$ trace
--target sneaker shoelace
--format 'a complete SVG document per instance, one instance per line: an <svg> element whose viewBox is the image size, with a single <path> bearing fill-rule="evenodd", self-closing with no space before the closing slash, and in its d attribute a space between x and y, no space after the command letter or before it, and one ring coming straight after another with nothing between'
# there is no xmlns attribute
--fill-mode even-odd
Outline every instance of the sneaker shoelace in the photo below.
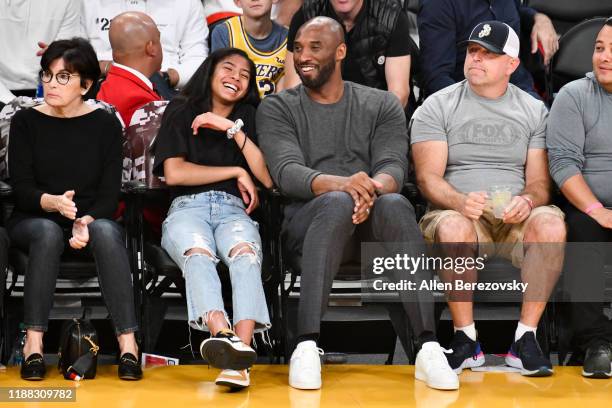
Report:
<svg viewBox="0 0 612 408"><path fill-rule="evenodd" d="M603 354L612 357L612 347L607 344L600 344L595 347L593 347L591 354Z"/></svg>
<svg viewBox="0 0 612 408"><path fill-rule="evenodd" d="M305 354L314 351L320 356L324 355L324 350L318 347L314 347L314 349L310 347L301 347L297 349L296 348L295 355L296 358L301 357Z"/></svg>
<svg viewBox="0 0 612 408"><path fill-rule="evenodd" d="M230 340L231 341L240 341L239 337L231 330L229 329L222 329L222 330L218 332L217 336L224 337Z"/></svg>
<svg viewBox="0 0 612 408"><path fill-rule="evenodd" d="M450 369L447 358L446 358L445 354L452 354L454 350L450 349L446 349L440 346L439 345L438 349L428 349L425 355L426 359L431 362L433 367L443 369Z"/></svg>

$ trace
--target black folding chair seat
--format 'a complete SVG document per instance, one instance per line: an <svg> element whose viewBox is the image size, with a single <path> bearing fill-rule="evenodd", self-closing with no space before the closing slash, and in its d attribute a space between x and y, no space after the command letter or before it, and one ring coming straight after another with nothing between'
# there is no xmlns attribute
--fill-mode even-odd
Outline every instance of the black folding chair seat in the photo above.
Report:
<svg viewBox="0 0 612 408"><path fill-rule="evenodd" d="M79 280L89 279L98 275L95 263L92 257L68 255L63 255L60 264L60 271L58 277L62 279ZM25 275L27 268L29 259L27 253L17 248L10 248L9 253L9 263L12 267L16 275Z"/></svg>

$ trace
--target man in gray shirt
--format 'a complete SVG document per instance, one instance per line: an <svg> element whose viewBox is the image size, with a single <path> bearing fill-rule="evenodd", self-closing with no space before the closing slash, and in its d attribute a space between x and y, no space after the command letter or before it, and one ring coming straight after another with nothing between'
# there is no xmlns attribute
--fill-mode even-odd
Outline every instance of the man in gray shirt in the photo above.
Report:
<svg viewBox="0 0 612 408"><path fill-rule="evenodd" d="M392 94L341 80L341 65L346 53L342 28L335 20L325 17L316 17L303 25L298 32L294 44L294 64L303 84L275 95L270 95L262 102L257 115L258 139L267 161L272 177L283 193L294 200L286 209L283 230L286 248L294 254L301 254L301 272L297 346L291 358L289 380L291 386L302 389L317 389L321 387L320 351L316 344L320 330L320 319L325 311L333 280L343 260L353 258L348 250L351 244L367 241L402 243L404 252L415 258L424 252L424 242L416 224L414 209L408 200L398 193L403 185L408 166L408 141L404 114L398 99ZM434 334L435 327L431 294L422 290L415 298L403 290L399 295L403 301L402 320L404 326L410 324L420 346L414 376L434 388L458 389L458 378L451 369ZM420 270L413 274L398 269L390 271L396 281L424 279L425 273Z"/></svg>
<svg viewBox="0 0 612 408"><path fill-rule="evenodd" d="M568 241L590 243L573 245L568 248L565 277L574 293L587 293L591 299L574 299L570 304L570 323L572 327L574 352L578 354L584 353L583 376L593 378L612 378L612 321L603 314L601 291L604 287L604 262L612 240L612 170L612 28L611 17L598 34L593 52L593 72L563 87L554 101L546 134L546 141L549 151L551 175L569 202L564 208L568 225Z"/></svg>
<svg viewBox="0 0 612 408"><path fill-rule="evenodd" d="M508 82L518 65L519 40L512 28L502 22L491 21L477 24L469 38L464 68L466 80L442 89L428 98L415 113L411 133L418 187L430 204L430 210L419 223L427 241L439 243L471 243L453 248L463 256L474 256L474 243L480 244L480 254L496 254L511 259L516 266L522 266L521 278L527 284L520 319L506 363L520 369L523 375L544 376L552 374L552 365L539 348L535 335L537 326L562 266L563 254L561 245L531 245L523 247L523 243L546 243L565 242L565 229L562 212L554 206L546 206L550 198L550 185L544 139L546 122L546 110L544 104ZM462 369L484 364L484 356L477 341L472 309L471 291L451 291L449 305L456 331L451 346L453 352L447 355L451 367L459 373ZM477 280L476 269L465 271L441 271L441 277L454 283L458 280L473 282ZM503 185L507 189L505 203L502 193L497 198L487 193L495 185ZM495 211L490 204L500 207ZM504 245L481 245L487 243Z"/></svg>

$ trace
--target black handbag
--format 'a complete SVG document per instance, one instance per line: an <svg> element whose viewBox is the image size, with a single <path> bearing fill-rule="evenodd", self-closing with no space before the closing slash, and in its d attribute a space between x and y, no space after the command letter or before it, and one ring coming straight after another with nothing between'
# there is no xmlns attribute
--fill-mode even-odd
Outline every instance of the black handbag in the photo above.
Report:
<svg viewBox="0 0 612 408"><path fill-rule="evenodd" d="M82 379L91 379L95 378L97 366L97 354L99 349L97 332L93 326L89 321L82 319L72 319L64 325L60 342L58 368L65 378L78 381Z"/></svg>

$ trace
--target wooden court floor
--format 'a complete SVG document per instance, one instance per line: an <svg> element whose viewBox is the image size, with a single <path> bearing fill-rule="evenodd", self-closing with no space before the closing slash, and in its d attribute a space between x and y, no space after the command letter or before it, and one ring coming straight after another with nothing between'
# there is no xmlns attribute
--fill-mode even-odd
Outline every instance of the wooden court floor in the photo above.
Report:
<svg viewBox="0 0 612 408"><path fill-rule="evenodd" d="M458 391L442 391L432 390L413 378L414 366L326 365L323 373L324 388L318 391L302 391L293 389L287 385L287 366L257 365L252 371L252 383L249 389L231 394L213 383L218 370L202 366L177 366L146 369L144 381L127 383L116 378L116 366L98 366L98 378L77 383L64 380L53 367L49 367L49 375L45 381L34 383L22 381L15 367L0 371L0 387L76 387L76 402L50 403L32 403L0 402L1 407L103 407L145 408L230 407L278 407L301 408L334 407L344 408L359 407L424 407L428 408L461 407L528 407L583 408L612 406L612 380L588 380L580 377L580 367L555 367L555 375L547 378L527 378L515 373L480 373L465 371L460 377L462 388Z"/></svg>

